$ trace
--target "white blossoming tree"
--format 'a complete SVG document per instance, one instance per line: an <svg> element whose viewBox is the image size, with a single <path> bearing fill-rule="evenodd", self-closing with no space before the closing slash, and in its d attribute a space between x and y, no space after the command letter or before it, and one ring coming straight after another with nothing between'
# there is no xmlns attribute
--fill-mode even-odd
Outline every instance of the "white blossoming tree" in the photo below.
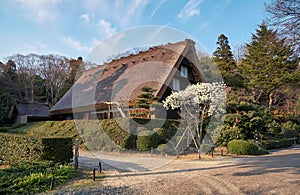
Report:
<svg viewBox="0 0 300 195"><path fill-rule="evenodd" d="M209 116L220 113L225 113L225 102L226 94L225 90L226 86L223 82L215 82L211 83L198 83L193 85L189 85L186 89L178 92L174 92L163 101L163 104L166 109L172 109L172 110L180 108L180 113L181 119L184 124L184 131L182 135L175 148L179 145L185 135L191 137L197 150L198 150L199 158L201 158L200 153L200 147L202 142L203 132L203 121L205 116Z"/></svg>

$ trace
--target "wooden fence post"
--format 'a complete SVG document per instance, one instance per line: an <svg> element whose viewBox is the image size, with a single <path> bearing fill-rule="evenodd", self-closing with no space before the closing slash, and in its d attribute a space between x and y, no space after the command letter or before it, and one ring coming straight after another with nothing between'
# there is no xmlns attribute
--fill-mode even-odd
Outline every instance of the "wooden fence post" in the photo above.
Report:
<svg viewBox="0 0 300 195"><path fill-rule="evenodd" d="M94 168L93 171L93 181L95 181L96 177L96 168Z"/></svg>
<svg viewBox="0 0 300 195"><path fill-rule="evenodd" d="M75 152L74 157L74 169L77 170L78 168L78 164L79 150L79 146L78 139L76 139L75 142L75 150L74 154Z"/></svg>
<svg viewBox="0 0 300 195"><path fill-rule="evenodd" d="M99 162L99 168L100 174L102 171L102 169L101 162Z"/></svg>
<svg viewBox="0 0 300 195"><path fill-rule="evenodd" d="M54 184L55 180L54 176L52 176L50 186L50 190L53 190L54 188Z"/></svg>

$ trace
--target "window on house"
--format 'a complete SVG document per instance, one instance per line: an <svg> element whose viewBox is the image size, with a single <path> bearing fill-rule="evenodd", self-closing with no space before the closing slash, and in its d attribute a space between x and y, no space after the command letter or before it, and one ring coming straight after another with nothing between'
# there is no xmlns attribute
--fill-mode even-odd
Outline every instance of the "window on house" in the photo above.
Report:
<svg viewBox="0 0 300 195"><path fill-rule="evenodd" d="M188 68L184 66L181 66L181 76L187 78L188 78Z"/></svg>
<svg viewBox="0 0 300 195"><path fill-rule="evenodd" d="M173 80L173 90L176 91L180 91L180 80L175 78Z"/></svg>

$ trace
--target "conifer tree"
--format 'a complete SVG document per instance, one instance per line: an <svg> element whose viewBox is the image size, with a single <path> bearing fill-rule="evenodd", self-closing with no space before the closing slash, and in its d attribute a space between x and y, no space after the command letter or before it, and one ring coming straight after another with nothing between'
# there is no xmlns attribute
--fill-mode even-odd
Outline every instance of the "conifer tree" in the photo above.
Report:
<svg viewBox="0 0 300 195"><path fill-rule="evenodd" d="M239 71L238 69L231 50L228 39L224 34L221 34L218 38L217 45L218 45L216 50L214 51L213 55L213 59L214 61L217 65L220 71L227 86L235 88L243 86L242 83L242 79L240 75L239 76Z"/></svg>
<svg viewBox="0 0 300 195"><path fill-rule="evenodd" d="M270 111L274 101L274 96L277 90L282 86L287 83L292 83L298 81L300 77L299 72L295 72L298 64L298 60L292 57L292 51L290 46L285 44L285 40L280 38L275 31L269 30L264 23L260 25L255 34L252 34L252 41L246 45L248 53L243 61L241 66L242 70L242 74L246 81L245 83L248 89L252 91L253 97L253 102L268 105Z"/></svg>
<svg viewBox="0 0 300 195"><path fill-rule="evenodd" d="M140 90L144 93L140 93L142 94L138 95L137 100L135 104L135 107L140 108L144 108L149 109L151 104L157 100L159 99L155 96L152 94L157 90L152 89L151 87L145 86Z"/></svg>

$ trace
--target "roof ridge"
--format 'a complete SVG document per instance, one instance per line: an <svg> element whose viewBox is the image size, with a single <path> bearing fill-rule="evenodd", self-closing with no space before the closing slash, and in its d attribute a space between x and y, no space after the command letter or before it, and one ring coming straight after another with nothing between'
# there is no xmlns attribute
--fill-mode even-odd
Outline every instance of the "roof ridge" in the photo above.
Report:
<svg viewBox="0 0 300 195"><path fill-rule="evenodd" d="M179 45L185 43L187 46L190 43L195 44L195 42L193 40L189 39L185 39L185 40L173 43L170 43L158 45L154 45L150 47L146 50L139 51L138 53L134 53L130 54L127 56L123 56L117 59L112 59L111 61L107 62L105 62L102 64L87 70L83 71L83 73L86 72L93 70L95 70L100 67L106 67L113 64L113 63L117 63L119 61L124 60L124 58L128 58L135 57L142 54L153 51L153 50L161 48L164 49L169 49L166 47L170 46L174 46Z"/></svg>

